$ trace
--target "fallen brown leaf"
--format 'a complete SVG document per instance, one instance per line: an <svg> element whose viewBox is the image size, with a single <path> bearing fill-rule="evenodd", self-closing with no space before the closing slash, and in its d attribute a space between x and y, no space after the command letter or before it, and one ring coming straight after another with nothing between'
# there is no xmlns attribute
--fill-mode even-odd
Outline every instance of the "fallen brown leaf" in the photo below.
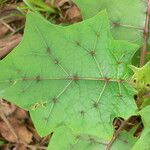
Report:
<svg viewBox="0 0 150 150"><path fill-rule="evenodd" d="M28 150L26 146L23 144L18 144L12 149L15 150Z"/></svg>
<svg viewBox="0 0 150 150"><path fill-rule="evenodd" d="M58 8L64 7L64 5L67 5L65 4L70 5L72 4L72 1L70 0L55 0L55 6Z"/></svg>
<svg viewBox="0 0 150 150"><path fill-rule="evenodd" d="M9 30L6 26L1 23L0 24L0 38L2 38Z"/></svg>
<svg viewBox="0 0 150 150"><path fill-rule="evenodd" d="M56 0L55 2L55 6L61 13L63 17L61 21L60 22L68 23L72 23L70 24L75 23L81 21L82 21L82 17L80 9L79 9L75 3L72 2L74 1L68 0Z"/></svg>
<svg viewBox="0 0 150 150"><path fill-rule="evenodd" d="M16 138L12 132L11 131L9 127L2 121L0 123L0 132L4 139L5 138L7 141L12 142L16 142L17 144L19 138L19 142L27 143L27 144L32 142L32 133L26 128L25 124L21 124L21 122L15 118L13 117L9 117L8 119L10 124L12 127L18 138L17 140Z"/></svg>
<svg viewBox="0 0 150 150"><path fill-rule="evenodd" d="M12 133L5 123L1 121L0 124L0 132L1 134L7 141L12 142L17 142L17 139L16 138Z"/></svg>
<svg viewBox="0 0 150 150"><path fill-rule="evenodd" d="M82 18L81 13L79 9L76 5L74 5L66 11L66 20L71 23L74 23L82 21Z"/></svg>
<svg viewBox="0 0 150 150"><path fill-rule="evenodd" d="M28 117L28 112L20 108L18 108L15 110L14 117L20 120L24 120L28 118L29 116Z"/></svg>
<svg viewBox="0 0 150 150"><path fill-rule="evenodd" d="M0 42L0 59L4 58L9 52L11 52L12 49L18 45L22 38L22 35L20 34L16 34L7 38L1 39Z"/></svg>
<svg viewBox="0 0 150 150"><path fill-rule="evenodd" d="M25 127L27 126L21 125L20 127L19 125L17 129L15 129L17 134L20 141L26 143L31 143L32 141L32 133Z"/></svg>
<svg viewBox="0 0 150 150"><path fill-rule="evenodd" d="M5 116L12 115L10 114L14 113L15 109L16 111L16 106L12 104L1 99L0 102L0 110Z"/></svg>

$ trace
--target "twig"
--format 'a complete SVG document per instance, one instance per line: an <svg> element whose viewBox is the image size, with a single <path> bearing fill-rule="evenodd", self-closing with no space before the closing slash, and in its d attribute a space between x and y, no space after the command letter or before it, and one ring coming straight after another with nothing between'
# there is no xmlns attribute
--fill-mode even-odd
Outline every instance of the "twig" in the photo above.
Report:
<svg viewBox="0 0 150 150"><path fill-rule="evenodd" d="M35 150L33 149L37 150L38 149L43 150L47 150L47 147L45 146L31 145L29 145L23 142L17 142L19 143L11 144L12 146L16 146L16 144L23 144L26 148L30 148L31 150Z"/></svg>
<svg viewBox="0 0 150 150"><path fill-rule="evenodd" d="M18 137L10 123L2 111L0 109L0 116L6 124L7 125L9 129L12 133L18 142L19 142L19 141Z"/></svg>
<svg viewBox="0 0 150 150"><path fill-rule="evenodd" d="M142 67L145 63L147 48L147 44L149 33L149 23L150 9L150 0L147 0L147 9L146 18L145 25L144 38L144 42L143 46L141 50L140 59L140 67Z"/></svg>
<svg viewBox="0 0 150 150"><path fill-rule="evenodd" d="M120 126L113 136L111 140L107 145L106 150L110 150L111 147L114 142L121 132L125 126L127 123L128 125L128 122L130 118L128 119L124 121L123 120Z"/></svg>
<svg viewBox="0 0 150 150"><path fill-rule="evenodd" d="M29 145L23 142L19 142L19 144L23 144L25 147L37 150L37 149L46 150L48 148L45 146L33 145Z"/></svg>
<svg viewBox="0 0 150 150"><path fill-rule="evenodd" d="M22 25L22 26L18 28L13 32L9 35L12 36L17 33L25 27L25 25Z"/></svg>
<svg viewBox="0 0 150 150"><path fill-rule="evenodd" d="M150 98L150 92L147 92L149 93L145 93L147 94L143 96L144 99L149 98Z"/></svg>
<svg viewBox="0 0 150 150"><path fill-rule="evenodd" d="M1 23L5 26L11 31L14 33L15 31L11 26L4 21L1 21Z"/></svg>
<svg viewBox="0 0 150 150"><path fill-rule="evenodd" d="M49 141L52 135L51 133L50 135L49 135L45 137L44 137L40 143L40 145L43 145L47 143L47 141Z"/></svg>

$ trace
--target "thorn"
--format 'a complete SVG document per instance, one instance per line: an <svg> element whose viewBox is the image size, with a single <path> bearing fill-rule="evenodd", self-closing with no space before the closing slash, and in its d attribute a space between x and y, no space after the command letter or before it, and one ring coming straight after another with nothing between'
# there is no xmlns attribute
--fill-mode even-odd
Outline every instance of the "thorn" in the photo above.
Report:
<svg viewBox="0 0 150 150"><path fill-rule="evenodd" d="M107 82L110 81L111 78L104 77L106 78L103 79Z"/></svg>
<svg viewBox="0 0 150 150"><path fill-rule="evenodd" d="M54 62L57 66L59 63L58 59L55 59Z"/></svg>
<svg viewBox="0 0 150 150"><path fill-rule="evenodd" d="M120 79L117 81L121 83L125 81L126 80Z"/></svg>
<svg viewBox="0 0 150 150"><path fill-rule="evenodd" d="M74 137L78 140L79 140L83 137L81 135L77 135Z"/></svg>
<svg viewBox="0 0 150 150"><path fill-rule="evenodd" d="M91 144L94 144L95 142L94 138L90 137L89 136L89 140Z"/></svg>
<svg viewBox="0 0 150 150"><path fill-rule="evenodd" d="M121 64L122 62L121 61L117 61L117 64Z"/></svg>
<svg viewBox="0 0 150 150"><path fill-rule="evenodd" d="M95 32L96 36L99 37L100 37L100 33L99 32Z"/></svg>
<svg viewBox="0 0 150 150"><path fill-rule="evenodd" d="M53 96L52 101L55 105L57 103L57 99L58 98L54 97Z"/></svg>
<svg viewBox="0 0 150 150"><path fill-rule="evenodd" d="M81 43L78 41L75 42L77 46L81 47Z"/></svg>
<svg viewBox="0 0 150 150"><path fill-rule="evenodd" d="M96 52L95 51L91 51L89 52L91 56L95 56Z"/></svg>
<svg viewBox="0 0 150 150"><path fill-rule="evenodd" d="M48 117L43 117L43 120L47 122L49 119Z"/></svg>
<svg viewBox="0 0 150 150"><path fill-rule="evenodd" d="M95 102L93 103L93 107L97 109L98 107L99 109L99 103Z"/></svg>
<svg viewBox="0 0 150 150"><path fill-rule="evenodd" d="M35 79L37 82L41 80L42 78L38 75Z"/></svg>
<svg viewBox="0 0 150 150"><path fill-rule="evenodd" d="M79 77L76 75L75 74L72 78L72 80L79 80Z"/></svg>
<svg viewBox="0 0 150 150"><path fill-rule="evenodd" d="M81 116L84 116L85 115L85 111L83 110L80 111Z"/></svg>
<svg viewBox="0 0 150 150"><path fill-rule="evenodd" d="M118 94L117 97L122 98L124 96L122 94Z"/></svg>
<svg viewBox="0 0 150 150"><path fill-rule="evenodd" d="M113 27L119 27L120 25L120 23L118 22L112 22Z"/></svg>
<svg viewBox="0 0 150 150"><path fill-rule="evenodd" d="M51 49L49 47L46 49L47 53L51 54L49 53L51 53Z"/></svg>
<svg viewBox="0 0 150 150"><path fill-rule="evenodd" d="M28 80L28 78L26 77L22 77L23 82L24 81Z"/></svg>
<svg viewBox="0 0 150 150"><path fill-rule="evenodd" d="M10 78L9 80L10 84L15 82L13 80L13 79Z"/></svg>

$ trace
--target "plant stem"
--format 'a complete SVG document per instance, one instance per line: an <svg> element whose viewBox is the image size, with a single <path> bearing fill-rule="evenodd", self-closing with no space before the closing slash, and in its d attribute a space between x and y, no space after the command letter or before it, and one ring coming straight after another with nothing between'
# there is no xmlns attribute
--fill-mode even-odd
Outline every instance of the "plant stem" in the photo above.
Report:
<svg viewBox="0 0 150 150"><path fill-rule="evenodd" d="M149 23L150 9L150 0L147 0L147 8L146 19L145 23L144 38L144 42L143 46L141 50L140 59L140 67L142 67L145 63L147 48L147 43L149 35Z"/></svg>
<svg viewBox="0 0 150 150"><path fill-rule="evenodd" d="M12 127L10 123L7 119L6 117L0 109L0 116L2 119L6 124L15 138L16 138L17 141L19 141L19 139L16 133L15 132L14 128Z"/></svg>
<svg viewBox="0 0 150 150"><path fill-rule="evenodd" d="M125 126L128 122L130 118L128 119L124 121L123 120L120 126L116 132L114 134L111 140L107 145L106 150L110 150L110 149L112 145L116 139L120 134L122 130L123 130Z"/></svg>

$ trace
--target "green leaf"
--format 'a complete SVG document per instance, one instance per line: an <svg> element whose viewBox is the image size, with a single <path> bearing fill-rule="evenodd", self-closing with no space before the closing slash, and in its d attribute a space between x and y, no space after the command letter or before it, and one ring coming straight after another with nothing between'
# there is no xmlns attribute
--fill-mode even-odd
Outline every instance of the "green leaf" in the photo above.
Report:
<svg viewBox="0 0 150 150"><path fill-rule="evenodd" d="M145 90L149 91L150 89L150 75L149 77L150 71L150 61L146 63L143 67L139 68L138 68L134 66L130 65L130 68L133 70L134 74L132 78L133 78L133 83L135 79L136 88L141 90Z"/></svg>
<svg viewBox="0 0 150 150"><path fill-rule="evenodd" d="M149 104L149 97L145 96L150 92L150 75L149 77L150 71L150 61L146 63L143 67L139 68L138 68L134 66L130 65L130 68L133 70L134 74L135 75L133 75L131 80L134 86L137 90L138 92L137 97L138 95L137 104L140 108L144 107Z"/></svg>
<svg viewBox="0 0 150 150"><path fill-rule="evenodd" d="M27 19L25 32L23 40L19 46L3 60L0 63L0 70L2 70L0 77L0 97L1 97L10 101L25 109L29 110L36 129L41 136L44 136L61 126L65 125L71 128L77 133L88 134L106 139L110 139L113 134L112 122L114 118L119 116L126 119L130 116L136 113L137 108L133 98L135 91L126 81L129 77L130 72L127 65L131 63L131 59L138 46L124 41L114 41L111 35L108 18L106 12L104 11L90 19L70 26L64 27L53 25L37 14L31 13L27 14Z"/></svg>
<svg viewBox="0 0 150 150"><path fill-rule="evenodd" d="M54 134L51 139L48 148L48 150L106 150L107 144L108 146L109 141L105 141L97 137L93 137L89 135L80 135L73 133L74 132L70 130L72 129L68 129L64 127L63 128L59 128ZM133 145L136 141L136 140L133 136L126 132L122 132L120 136L114 141L113 145L112 145L110 150L131 150L131 149Z"/></svg>
<svg viewBox="0 0 150 150"><path fill-rule="evenodd" d="M46 3L41 0L35 0L37 1L33 0L23 0L26 5L33 11L39 10L40 11L45 11L51 13L56 13L56 11L53 7L52 9L52 5L51 7L46 4Z"/></svg>
<svg viewBox="0 0 150 150"><path fill-rule="evenodd" d="M139 150L137 149L142 150L149 150L150 148L150 116L149 118L150 110L150 106L149 106L145 107L145 108L141 110L140 114L144 125L144 129L142 133L142 134L139 139L136 143L132 149L133 150Z"/></svg>
<svg viewBox="0 0 150 150"><path fill-rule="evenodd" d="M80 8L83 15L83 18L86 19L91 17L98 13L101 10L106 9L108 12L111 23L112 31L114 38L117 39L127 40L127 41L139 44L142 44L143 42L143 33L145 25L145 21L147 8L147 2L142 0L74 0L74 1L79 7Z"/></svg>
<svg viewBox="0 0 150 150"><path fill-rule="evenodd" d="M0 146L2 146L5 142L0 140Z"/></svg>

